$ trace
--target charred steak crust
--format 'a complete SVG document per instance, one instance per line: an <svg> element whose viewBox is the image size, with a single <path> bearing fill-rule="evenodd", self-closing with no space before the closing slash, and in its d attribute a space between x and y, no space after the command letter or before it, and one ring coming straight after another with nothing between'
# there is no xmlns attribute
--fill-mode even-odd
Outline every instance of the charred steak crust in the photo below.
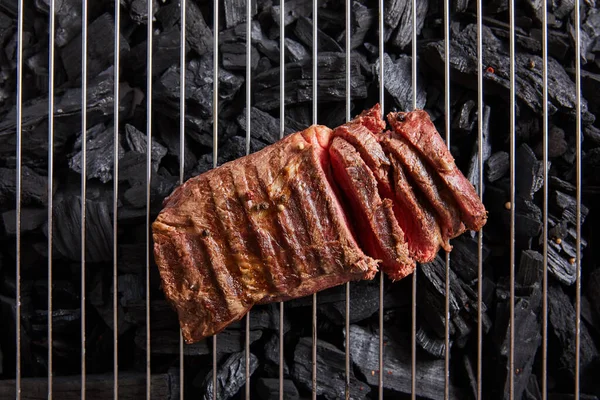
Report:
<svg viewBox="0 0 600 400"><path fill-rule="evenodd" d="M335 130L316 125L291 135L253 154L228 163L187 181L164 200L162 210L153 224L154 251L165 295L177 312L185 341L193 343L220 332L233 322L242 318L254 305L297 298L353 280L372 279L379 268L393 280L401 279L414 271L416 262L427 262L433 258L440 246L450 251L448 240L464 232L465 226L477 230L485 224L487 215L473 188L458 169L426 113L418 110L411 113L391 113L388 117L395 132L386 132L380 106L376 105Z"/></svg>

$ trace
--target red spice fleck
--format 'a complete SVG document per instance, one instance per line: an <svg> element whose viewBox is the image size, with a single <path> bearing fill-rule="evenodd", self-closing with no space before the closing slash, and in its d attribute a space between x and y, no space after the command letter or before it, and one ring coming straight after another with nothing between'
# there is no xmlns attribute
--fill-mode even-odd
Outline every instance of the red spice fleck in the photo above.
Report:
<svg viewBox="0 0 600 400"><path fill-rule="evenodd" d="M392 371L390 371L392 370L388 371L388 375L392 375Z"/></svg>
<svg viewBox="0 0 600 400"><path fill-rule="evenodd" d="M493 67L490 66L486 68L486 72L492 74L494 74L495 71Z"/></svg>
<svg viewBox="0 0 600 400"><path fill-rule="evenodd" d="M364 386L360 386L359 389L361 391L363 391L364 388L362 387Z"/></svg>

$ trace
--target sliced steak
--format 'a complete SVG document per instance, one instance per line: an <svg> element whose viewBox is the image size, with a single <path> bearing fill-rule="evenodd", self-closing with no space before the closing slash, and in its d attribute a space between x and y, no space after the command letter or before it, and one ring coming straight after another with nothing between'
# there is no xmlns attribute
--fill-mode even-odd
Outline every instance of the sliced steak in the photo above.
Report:
<svg viewBox="0 0 600 400"><path fill-rule="evenodd" d="M415 263L409 256L404 234L397 221L392 208L394 203L389 199L382 199L379 194L376 180L373 173L362 159L358 151L348 142L340 137L335 137L329 149L335 179L348 199L356 222L360 240L367 253L374 258L382 260L381 268L393 280L401 279L414 271Z"/></svg>
<svg viewBox="0 0 600 400"><path fill-rule="evenodd" d="M377 271L377 262L363 253L354 238L345 215L323 168L328 163L326 150L331 138L331 129L317 126L289 136L277 143L251 155L226 164L189 180L175 190L163 203L163 209L153 224L154 252L166 297L177 311L185 341L192 343L219 332L232 322L241 319L254 304L301 297L351 280L372 279Z"/></svg>
<svg viewBox="0 0 600 400"><path fill-rule="evenodd" d="M402 112L388 114L388 121L392 125L394 132L404 137L421 153L450 190L461 210L461 218L468 228L476 231L481 229L485 224L487 219L487 213L473 186L460 171L456 165L452 156L442 138L437 131L428 114L421 109L406 113Z"/></svg>
<svg viewBox="0 0 600 400"><path fill-rule="evenodd" d="M395 136L390 132L386 132L386 134L381 136L381 143L386 152L396 159L402 167L406 174L411 177L413 183L415 188L422 193L423 198L427 200L436 214L438 223L441 229L444 248L449 249L449 239L457 236L464 231L464 226L460 217L460 211L455 200L448 191L435 176L435 174L424 162L421 157L411 145L402 136Z"/></svg>

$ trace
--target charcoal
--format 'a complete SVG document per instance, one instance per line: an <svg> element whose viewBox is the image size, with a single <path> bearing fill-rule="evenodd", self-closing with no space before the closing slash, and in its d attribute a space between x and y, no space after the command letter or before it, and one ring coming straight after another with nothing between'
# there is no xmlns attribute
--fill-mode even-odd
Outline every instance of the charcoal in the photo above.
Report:
<svg viewBox="0 0 600 400"><path fill-rule="evenodd" d="M557 351L555 353L558 357L558 361L562 371L561 373L566 375L565 379L573 379L575 375L575 310L568 296L559 285L550 285L548 289L549 330L555 337L558 342L558 346L554 347ZM585 324L580 324L580 365L583 370L591 363L594 358L598 356L598 352Z"/></svg>
<svg viewBox="0 0 600 400"><path fill-rule="evenodd" d="M157 122L159 126L158 133L163 144L164 143L167 149L167 154L175 156L177 160L177 166L179 166L180 152L180 134L179 130L174 130L172 123L173 122L161 117ZM184 152L184 171L189 171L197 164L197 158L191 150L189 145L186 145ZM184 145L187 138L184 137ZM177 171L179 171L178 167Z"/></svg>
<svg viewBox="0 0 600 400"><path fill-rule="evenodd" d="M416 341L419 346L429 354L436 358L440 359L444 358L445 354L445 341L436 336L421 325L417 331L416 336Z"/></svg>
<svg viewBox="0 0 600 400"><path fill-rule="evenodd" d="M272 331L279 330L280 324L279 318L280 314L278 304L275 303L253 308L250 314L250 319L251 329L274 330ZM245 321L243 320L231 324L227 327L241 329L245 329ZM285 333L290 330L290 321L284 314L283 332Z"/></svg>
<svg viewBox="0 0 600 400"><path fill-rule="evenodd" d="M355 323L368 318L374 314L379 308L379 287L375 282L369 281L359 281L350 285L350 322ZM346 304L345 300L331 303L324 305L321 310L333 324L341 325L345 323L345 310ZM346 291L343 286L338 289Z"/></svg>
<svg viewBox="0 0 600 400"><path fill-rule="evenodd" d="M230 43L221 45L222 61L222 67L230 71L245 71L246 67L246 54L247 52L245 44L239 43ZM251 67L254 71L258 63L260 56L255 48L251 46Z"/></svg>
<svg viewBox="0 0 600 400"><path fill-rule="evenodd" d="M402 49L412 42L412 25L413 17L412 2L404 0L387 0L385 3L386 14L384 20L386 27L386 42L389 38L392 44ZM417 34L419 34L423 26L425 17L428 11L428 0L418 2L416 11L417 17Z"/></svg>
<svg viewBox="0 0 600 400"><path fill-rule="evenodd" d="M568 145L565 139L565 135L564 130L557 126L552 126L548 133L548 158L555 158L560 157L568 150ZM543 158L543 144L541 140L534 148L535 155L539 158Z"/></svg>
<svg viewBox="0 0 600 400"><path fill-rule="evenodd" d="M310 58L310 55L306 48L300 43L290 38L286 38L285 43L286 59L291 62L297 62L305 60Z"/></svg>
<svg viewBox="0 0 600 400"><path fill-rule="evenodd" d="M252 137L260 140L267 144L272 144L278 141L280 136L280 122L278 118L274 118L269 114L253 107L250 111L250 124ZM244 109L237 119L238 124L244 132L246 129L246 110ZM290 128L286 126L284 135L295 132Z"/></svg>
<svg viewBox="0 0 600 400"><path fill-rule="evenodd" d="M102 124L98 124L87 130L86 157L86 175L88 179L93 178L98 178L101 182L106 183L112 180L114 169L114 126L107 127ZM77 173L81 173L82 149L82 136L78 136L73 148L74 152L69 156L69 167ZM119 160L124 154L124 149L119 141Z"/></svg>
<svg viewBox="0 0 600 400"><path fill-rule="evenodd" d="M279 360L279 334L272 334L270 338L265 342L264 351L264 358L277 368L272 368L278 372L273 372L278 375L280 361ZM285 375L289 375L289 367L284 357L283 366L283 370ZM267 365L267 369L271 366Z"/></svg>
<svg viewBox="0 0 600 400"><path fill-rule="evenodd" d="M87 55L87 70L88 76L95 76L106 69L113 64L114 58L114 40L88 40ZM81 70L82 45L81 34L69 42L61 51L61 57L69 80L77 81L81 76ZM115 32L114 17L109 13L104 13L88 25L88 38L114 38ZM119 54L124 60L130 48L127 39L120 33L120 43Z"/></svg>
<svg viewBox="0 0 600 400"><path fill-rule="evenodd" d="M119 163L119 174L118 176L119 182L127 182L132 186L138 185L146 182L146 172L145 168L146 158L145 154L130 151L126 151Z"/></svg>
<svg viewBox="0 0 600 400"><path fill-rule="evenodd" d="M478 240L467 236L461 236L452 241L452 261L451 266L455 273L464 281L468 283L473 283L477 281L478 265ZM484 264L490 252L488 247L484 242L482 250L482 261Z"/></svg>
<svg viewBox="0 0 600 400"><path fill-rule="evenodd" d="M490 156L486 163L486 176L489 182L494 182L506 175L509 169L509 165L510 157L508 153L504 151L498 151Z"/></svg>
<svg viewBox="0 0 600 400"><path fill-rule="evenodd" d="M186 44L200 56L212 52L213 46L213 35L210 28L206 24L204 17L197 3L193 1L191 2L186 2Z"/></svg>
<svg viewBox="0 0 600 400"><path fill-rule="evenodd" d="M162 299L160 300L151 300L150 307L150 315L152 331L177 331L178 325L177 315L169 303ZM139 291L129 291L129 289L118 289L128 293L128 300L125 302L119 302L125 312L125 319L129 322L139 327L145 326L147 308L145 298L135 300L139 295ZM139 266L136 273L144 277L143 272ZM194 350L192 346L189 350ZM145 255L145 249L142 255ZM136 279L132 277L127 279Z"/></svg>
<svg viewBox="0 0 600 400"><path fill-rule="evenodd" d="M576 199L572 196L557 190L552 193L550 197L550 204L555 207L562 211L562 218L570 223L570 224L575 225L576 223ZM583 204L581 204L581 223L584 223L588 213L589 209Z"/></svg>
<svg viewBox="0 0 600 400"><path fill-rule="evenodd" d="M114 329L113 318L113 306L112 302L113 296L113 289L112 285L106 285L101 276L97 276L91 290L88 292L88 299L100 316L104 322L110 329ZM143 297L144 284L141 276L133 276L123 275L118 277L118 288L119 294L123 293L125 294L136 291ZM120 304L117 304L117 310L118 324L117 328L119 332L125 332L134 326L125 318L125 314ZM135 279L130 279L132 277Z"/></svg>
<svg viewBox="0 0 600 400"><path fill-rule="evenodd" d="M529 380L529 381L524 391L523 396L523 400L536 400L542 398L542 396L539 387L537 377L533 374L531 374Z"/></svg>
<svg viewBox="0 0 600 400"><path fill-rule="evenodd" d="M21 173L21 202L22 206L37 205L46 205L47 199L47 177L40 175L35 171L26 166L22 166ZM16 169L0 168L0 206L8 208L16 205Z"/></svg>
<svg viewBox="0 0 600 400"><path fill-rule="evenodd" d="M300 16L309 15L312 10L312 2L305 0L292 0L285 2L285 8L284 25L287 26L291 24L297 20ZM271 8L271 15L274 23L279 27L280 17L280 11L281 9L279 5L273 5Z"/></svg>
<svg viewBox="0 0 600 400"><path fill-rule="evenodd" d="M481 152L482 162L486 163L491 154L492 148L490 140L491 140L489 130L489 121L491 110L489 106L485 106L483 113L482 137ZM467 177L478 193L480 193L479 182L480 175L479 166L479 135L476 142L473 145L470 162L467 173ZM485 182L481 191L483 193L485 189ZM473 231L473 238L475 234Z"/></svg>
<svg viewBox="0 0 600 400"><path fill-rule="evenodd" d="M297 20L293 31L297 38L310 50L312 50L313 44L313 21L303 16ZM340 53L344 51L340 45L337 42L324 32L319 29L317 31L317 48L319 52L338 52Z"/></svg>
<svg viewBox="0 0 600 400"><path fill-rule="evenodd" d="M408 111L413 109L412 75L412 57L405 55L400 55L394 62L386 52L384 55L384 83L387 91L395 100L396 105L403 111ZM422 109L425 104L427 95L422 85L418 85L417 92L417 104L416 108ZM380 61L375 62L373 74L378 76L378 82L380 82Z"/></svg>
<svg viewBox="0 0 600 400"><path fill-rule="evenodd" d="M80 235L81 225L81 196L69 196L62 199L56 199L54 203L54 210L53 239L54 249L67 258L74 261L81 261L81 239ZM86 262L99 262L112 260L112 218L109 206L106 201L97 201L86 199Z"/></svg>
<svg viewBox="0 0 600 400"><path fill-rule="evenodd" d="M261 57L258 62L258 64L255 72L258 76L259 75L271 69L272 67L271 61L266 57Z"/></svg>
<svg viewBox="0 0 600 400"><path fill-rule="evenodd" d="M591 184L598 184L600 181L600 146L585 153L583 157L582 163L583 171L583 176L586 181Z"/></svg>
<svg viewBox="0 0 600 400"><path fill-rule="evenodd" d="M33 231L42 225L47 219L47 210L43 209L26 207L21 209L21 222L20 229L22 233ZM2 224L5 235L16 235L16 210L10 210L2 213Z"/></svg>
<svg viewBox="0 0 600 400"><path fill-rule="evenodd" d="M548 270L554 277L564 284L571 285L575 282L576 276L576 264L571 264L567 258L561 254L562 247L553 241L549 241L548 250Z"/></svg>
<svg viewBox="0 0 600 400"><path fill-rule="evenodd" d="M146 24L148 17L148 0L128 0L129 14L132 20L139 24ZM160 7L158 0L152 0L153 11L155 14Z"/></svg>
<svg viewBox="0 0 600 400"><path fill-rule="evenodd" d="M214 398L223 399L228 399L236 394L244 384L246 375L245 352L239 352L230 355L219 367L217 373L217 387L213 387L213 374L212 372L207 375L204 382L204 392L203 400L209 400ZM259 362L257 357L254 354L250 353L249 373L250 377L258 367Z"/></svg>
<svg viewBox="0 0 600 400"><path fill-rule="evenodd" d="M270 60L274 63L279 64L279 42L264 36L260 25L257 21L253 21L251 28L251 36L252 44L256 46L259 52L266 56Z"/></svg>
<svg viewBox="0 0 600 400"><path fill-rule="evenodd" d="M520 350L514 354L514 388L515 398L520 398L528 383L536 353L541 342L540 325L537 319L537 315L541 304L540 299L540 281L536 282L537 290L529 297L516 297L514 307L514 338L515 348ZM509 394L508 388L510 371L508 363L509 359L510 336L509 321L509 295L507 290L503 288L497 290L498 301L496 311L496 317L494 339L497 355L496 378L499 382L503 382L503 398L508 398Z"/></svg>
<svg viewBox="0 0 600 400"><path fill-rule="evenodd" d="M533 286L536 282L540 282L543 269L543 256L539 252L532 250L523 250L521 254L520 262L516 276L516 282L523 287Z"/></svg>
<svg viewBox="0 0 600 400"><path fill-rule="evenodd" d="M453 119L451 126L454 132L458 135L465 135L469 133L474 129L476 121L477 115L477 106L476 102L472 99L468 99L456 107L455 114L452 119Z"/></svg>
<svg viewBox="0 0 600 400"><path fill-rule="evenodd" d="M239 25L241 23L245 23L247 18L246 3L232 0L224 0L224 11L225 17L226 27L229 28ZM257 12L256 1L251 1L251 18L255 16Z"/></svg>
<svg viewBox="0 0 600 400"><path fill-rule="evenodd" d="M571 194L575 192L576 188L577 187L569 182L563 180L556 176L550 176L549 179L549 184L551 189L555 189L561 191L561 192Z"/></svg>
<svg viewBox="0 0 600 400"><path fill-rule="evenodd" d="M174 60L178 60L175 63L179 67L180 45L180 28L173 28L169 30L163 30L153 36L152 45L152 72L153 78L157 78L170 67L174 65ZM147 71L147 41L144 41L130 48L129 56L124 60L129 66L129 68L135 71L141 76ZM138 82L141 86L146 82Z"/></svg>
<svg viewBox="0 0 600 400"><path fill-rule="evenodd" d="M63 0L60 4L55 7L55 24L56 29L55 36L55 45L59 47L63 47L78 35L81 31L82 22L81 13L81 2L77 0ZM50 4L50 0L35 0L36 9L48 15ZM101 5L96 3L90 3L88 6L88 19L93 20L101 9Z"/></svg>
<svg viewBox="0 0 600 400"><path fill-rule="evenodd" d="M322 395L328 399L344 398L345 388L345 353L329 343L322 340L318 339L317 344L317 395ZM312 338L308 337L301 337L294 352L294 363L292 369L292 376L299 387L309 392L312 387L312 372L311 367L312 361ZM350 374L350 389L355 399L365 399L371 389L365 384L359 381L351 369Z"/></svg>
<svg viewBox="0 0 600 400"><path fill-rule="evenodd" d="M533 202L529 200L525 200L520 197L516 197L515 214L515 236L523 238L529 238L537 236L541 232L542 226L542 210ZM503 221L506 227L510 226L510 210L502 208Z"/></svg>
<svg viewBox="0 0 600 400"><path fill-rule="evenodd" d="M586 294L594 308L596 312L597 317L600 318L600 290L597 288L600 288L600 269L596 268L593 272L588 275L588 279L586 285Z"/></svg>
<svg viewBox="0 0 600 400"><path fill-rule="evenodd" d="M542 61L541 57L517 51L516 58L516 89L517 97L532 110L536 113L542 113L541 97L543 85L541 70ZM451 69L456 74L457 80L474 91L476 88L476 79L472 79L477 73L477 57L476 44L477 30L475 25L469 25L457 34L452 36L450 52L454 56L450 59ZM489 27L483 27L483 35L484 49L483 62L484 66L490 66L494 69L493 73L488 72L484 73L484 80L491 84L489 93L498 92L508 98L510 61L505 44L495 36ZM549 81L557 83L548 86L548 111L551 116L559 111L574 117L576 101L573 81L569 78L562 65L553 58L548 58L548 75ZM441 74L444 63L444 40L426 45L425 58L429 65ZM594 122L594 117L588 110L587 102L582 100L582 119L585 125ZM531 60L535 64L535 68L530 68Z"/></svg>
<svg viewBox="0 0 600 400"><path fill-rule="evenodd" d="M257 382L257 391L260 399L267 400L276 400L280 399L279 392L279 379L267 378L259 378ZM298 400L300 399L298 391L293 381L288 379L284 379L283 384L283 398L290 400Z"/></svg>
<svg viewBox="0 0 600 400"><path fill-rule="evenodd" d="M410 338L397 335L386 335L384 337L385 348L384 359L383 384L385 388L396 393L411 394L411 350ZM350 326L350 341L352 360L353 364L361 371L370 385L377 386L379 377L379 339L378 335L370 332L365 328L355 325ZM422 373L417 380L416 394L430 399L444 399L444 360L430 360L424 357L417 357L417 370ZM450 381L450 396L460 396L459 391Z"/></svg>
<svg viewBox="0 0 600 400"><path fill-rule="evenodd" d="M166 177L159 174L152 174L150 188L150 203L156 205L160 205L165 197L171 193L177 183L177 177ZM124 191L123 196L124 203L134 208L145 208L147 204L146 194L147 190L145 182L142 184L137 184Z"/></svg>
<svg viewBox="0 0 600 400"><path fill-rule="evenodd" d="M147 135L143 133L133 126L127 123L125 126L126 139L130 150L138 153L147 154L148 148ZM167 152L166 148L155 140L151 141L151 160L154 171L158 171L158 166Z"/></svg>
<svg viewBox="0 0 600 400"><path fill-rule="evenodd" d="M81 318L81 309L54 309L52 313L53 329L54 334L58 335L63 334L72 334L80 328ZM44 335L47 333L48 311L47 309L43 310L35 310L31 322L31 328L33 333L39 335Z"/></svg>
<svg viewBox="0 0 600 400"><path fill-rule="evenodd" d="M537 160L534 151L525 143L517 148L515 164L519 171L516 175L515 188L518 195L522 196L526 199L532 199L534 194L543 186L543 163Z"/></svg>
<svg viewBox="0 0 600 400"><path fill-rule="evenodd" d="M351 49L356 49L363 45L367 34L376 21L377 14L376 10L367 8L365 5L357 1L352 1L352 14Z"/></svg>
<svg viewBox="0 0 600 400"><path fill-rule="evenodd" d="M583 130L583 133L586 141L591 142L591 145L594 147L600 146L600 128L598 128L593 125L588 125L590 126L586 126Z"/></svg>

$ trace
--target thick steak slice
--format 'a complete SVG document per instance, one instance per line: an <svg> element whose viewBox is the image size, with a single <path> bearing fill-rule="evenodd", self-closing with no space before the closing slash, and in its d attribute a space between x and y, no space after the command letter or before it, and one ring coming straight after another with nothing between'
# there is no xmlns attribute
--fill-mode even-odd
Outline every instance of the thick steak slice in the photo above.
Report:
<svg viewBox="0 0 600 400"><path fill-rule="evenodd" d="M454 198L447 191L438 179L435 179L435 173L427 166L413 147L402 137L389 132L381 135L381 143L386 152L396 159L401 165L407 175L411 177L416 189L418 189L436 212L444 244L444 248L450 248L448 240L464 232L464 226L460 218L460 211Z"/></svg>
<svg viewBox="0 0 600 400"><path fill-rule="evenodd" d="M254 304L300 297L352 280L373 279L378 264L361 250L353 236L346 218L323 169L332 132L327 127L315 126L290 136L277 143L251 155L226 164L189 180L173 192L163 203L163 209L153 224L154 251L165 295L177 311L185 341L192 343L219 332L232 322L241 319Z"/></svg>
<svg viewBox="0 0 600 400"><path fill-rule="evenodd" d="M421 109L406 113L402 112L388 114L388 120L396 133L404 137L424 156L427 161L435 170L437 174L450 189L460 208L463 222L469 229L478 231L485 225L487 218L487 213L474 188L457 167L452 156L442 138L437 131L428 114Z"/></svg>
<svg viewBox="0 0 600 400"><path fill-rule="evenodd" d="M356 149L349 143L340 137L335 137L329 149L335 179L348 199L352 211L355 216L359 238L368 254L375 258L382 260L381 268L393 280L401 279L414 271L415 263L408 255L408 250L403 231L398 224L393 211L393 202L389 199L381 199L373 173L362 159Z"/></svg>
<svg viewBox="0 0 600 400"><path fill-rule="evenodd" d="M440 228L432 212L429 210L428 203L416 195L412 188L401 164L394 155L390 155L390 159L392 164L393 181L395 192L395 201L398 202L401 212L396 214L399 224L405 232L410 253L415 260L422 263L430 262L434 259L440 247L450 250L449 246L445 243L441 235Z"/></svg>

